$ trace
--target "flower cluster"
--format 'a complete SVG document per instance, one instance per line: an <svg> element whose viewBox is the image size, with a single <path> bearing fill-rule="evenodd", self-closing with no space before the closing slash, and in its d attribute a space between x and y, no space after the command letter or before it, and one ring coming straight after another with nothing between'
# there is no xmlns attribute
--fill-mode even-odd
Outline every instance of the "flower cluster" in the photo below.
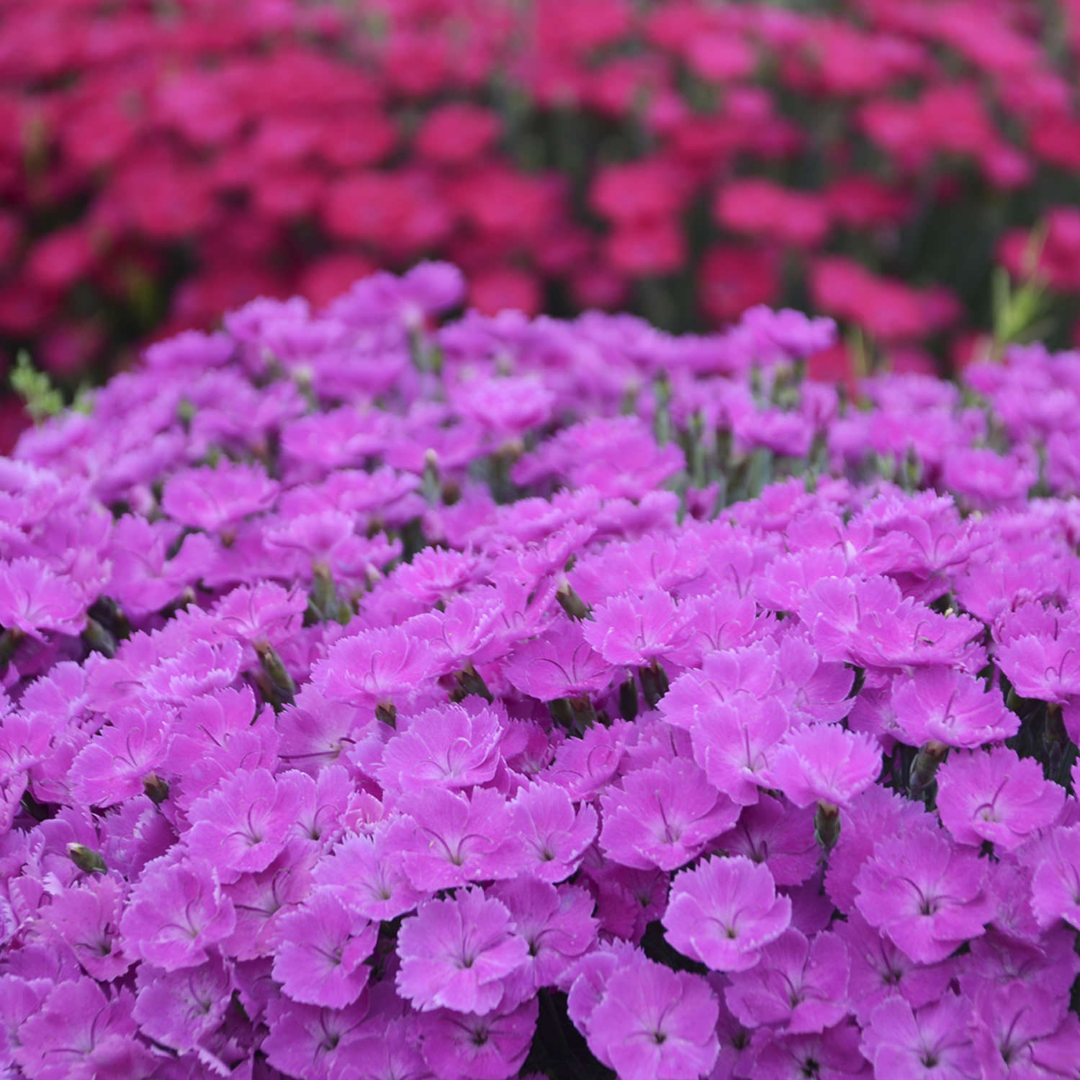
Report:
<svg viewBox="0 0 1080 1080"><path fill-rule="evenodd" d="M510 0L304 0L109 4L95 0L6 0L0 18L0 270L0 344L8 362L23 345L48 371L74 382L90 363L113 362L120 345L211 323L221 311L259 295L301 294L320 305L377 265L402 270L421 256L450 257L468 273L470 303L479 310L567 311L628 306L667 327L696 328L731 320L755 303L807 303L861 328L901 368L926 370L943 332L966 355L971 330L987 330L988 268L996 256L1017 277L1037 274L1064 296L1078 293L1080 133L1075 76L1080 20L1075 0L845 0L828 6L613 0L514 2ZM843 350L819 363L848 363Z"/></svg>
<svg viewBox="0 0 1080 1080"><path fill-rule="evenodd" d="M806 355L830 344L831 324L757 307L721 337L673 337L629 316L586 315L571 323L506 314L440 321L463 300L464 278L448 264L423 264L403 277L367 277L316 317L304 300L259 300L227 315L222 333L186 332L147 351L143 368L116 377L86 404L26 433L0 468L0 1071L29 1080L189 1080L233 1075L310 1080L495 1080L575 1076L632 1080L1077 1079L1080 1024L1069 995L1080 970L1080 815L1076 743L1080 739L1079 356L1028 349L971 368L965 390L909 373L865 380L856 403L800 375Z"/></svg>

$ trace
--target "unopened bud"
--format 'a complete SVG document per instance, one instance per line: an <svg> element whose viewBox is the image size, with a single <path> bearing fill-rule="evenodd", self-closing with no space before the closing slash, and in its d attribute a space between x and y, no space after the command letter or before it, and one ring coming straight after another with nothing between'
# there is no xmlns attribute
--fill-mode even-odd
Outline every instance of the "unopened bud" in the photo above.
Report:
<svg viewBox="0 0 1080 1080"><path fill-rule="evenodd" d="M149 772L142 780L144 792L155 805L161 805L168 799L170 791L169 784L154 772Z"/></svg>
<svg viewBox="0 0 1080 1080"><path fill-rule="evenodd" d="M73 863L81 870L86 873L107 873L107 867L100 853L84 845L72 842L67 845L67 851Z"/></svg>

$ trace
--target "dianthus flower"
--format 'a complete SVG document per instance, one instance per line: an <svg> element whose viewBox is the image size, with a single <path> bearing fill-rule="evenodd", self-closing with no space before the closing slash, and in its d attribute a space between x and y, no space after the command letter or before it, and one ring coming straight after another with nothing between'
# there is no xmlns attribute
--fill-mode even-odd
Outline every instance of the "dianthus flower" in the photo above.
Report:
<svg viewBox="0 0 1080 1080"><path fill-rule="evenodd" d="M893 996L875 1009L863 1034L862 1050L874 1066L874 1075L882 1080L979 1080L981 1073L973 1044L967 1032L971 1017L971 1003L947 992L937 1003L928 1004L917 1010L901 997Z"/></svg>
<svg viewBox="0 0 1080 1080"><path fill-rule="evenodd" d="M166 482L162 496L162 508L174 520L181 524L211 532L218 532L234 528L244 517L267 510L276 498L279 487L259 466L236 464L225 461L212 468L191 469L176 474Z"/></svg>
<svg viewBox="0 0 1080 1080"><path fill-rule="evenodd" d="M1065 828L1058 827L1047 841L1032 881L1032 908L1040 926L1047 927L1060 919L1080 930L1080 824Z"/></svg>
<svg viewBox="0 0 1080 1080"><path fill-rule="evenodd" d="M430 1069L443 1080L509 1080L518 1074L526 1059L535 1034L539 1000L535 997L508 1012L495 1011L482 1014L463 1014L446 1009L422 1013L418 1019L417 1030L423 1055Z"/></svg>
<svg viewBox="0 0 1080 1080"><path fill-rule="evenodd" d="M662 920L669 942L675 949L717 971L741 971L755 966L760 960L761 948L779 936L791 922L791 902L786 896L776 896L774 882L767 868L742 857L723 858L713 856L692 869L679 872L673 879L669 903Z"/></svg>
<svg viewBox="0 0 1080 1080"><path fill-rule="evenodd" d="M43 640L43 630L78 636L85 622L87 604L82 591L69 577L57 574L47 564L36 558L25 557L0 561L0 626Z"/></svg>
<svg viewBox="0 0 1080 1080"><path fill-rule="evenodd" d="M526 855L525 872L546 882L558 882L566 879L577 869L586 849L595 837L597 828L597 811L586 803L576 809L567 791L553 783L536 782L521 789L510 806L512 829Z"/></svg>
<svg viewBox="0 0 1080 1080"><path fill-rule="evenodd" d="M957 841L975 846L989 840L998 849L1009 852L1020 846L1031 833L1053 823L1061 812L1066 794L1063 788L1044 779L1043 770L1034 759L1020 759L1014 751L1000 746L985 753L953 754L937 773L938 786L937 803L942 822Z"/></svg>
<svg viewBox="0 0 1080 1080"><path fill-rule="evenodd" d="M903 836L886 837L874 846L874 854L856 875L857 907L867 922L883 931L911 958L923 964L943 960L965 942L981 935L993 912L993 901L984 887L988 868L975 852L957 847L929 822Z"/></svg>
<svg viewBox="0 0 1080 1080"><path fill-rule="evenodd" d="M643 869L654 867L670 871L689 863L715 837L733 825L738 818L740 806L720 793L707 781L703 772L691 761L677 759L669 761L660 761L649 767L630 773L623 778L621 788L611 787L601 798L603 817L600 845L609 858L623 865Z"/></svg>
<svg viewBox="0 0 1080 1080"><path fill-rule="evenodd" d="M602 997L589 1016L586 1035L590 1048L602 1062L615 1069L624 1080L679 1080L707 1075L719 1052L715 1031L719 1008L710 986L702 977L688 972L677 972L642 957L635 957L627 966L616 969L609 978Z"/></svg>
<svg viewBox="0 0 1080 1080"><path fill-rule="evenodd" d="M833 933L819 933L811 941L797 929L789 927L782 935L762 948L759 963L747 971L730 973L725 998L729 1010L746 1026L774 1025L790 1033L820 1032L842 1020L850 1011L847 991L849 963L844 941Z"/></svg>
<svg viewBox="0 0 1080 1080"><path fill-rule="evenodd" d="M1001 741L1015 734L1020 724L1019 717L1006 707L999 690L987 688L974 676L947 667L929 667L895 680L893 685L892 704L900 730L912 746L921 746L930 741L953 747L972 748L988 743Z"/></svg>
<svg viewBox="0 0 1080 1080"><path fill-rule="evenodd" d="M804 807L816 801L829 803L835 806L844 805L874 782L881 770L881 750L876 740L864 733L851 732L837 726L817 724L789 731L773 754L768 772L769 784L779 789L795 806Z"/></svg>

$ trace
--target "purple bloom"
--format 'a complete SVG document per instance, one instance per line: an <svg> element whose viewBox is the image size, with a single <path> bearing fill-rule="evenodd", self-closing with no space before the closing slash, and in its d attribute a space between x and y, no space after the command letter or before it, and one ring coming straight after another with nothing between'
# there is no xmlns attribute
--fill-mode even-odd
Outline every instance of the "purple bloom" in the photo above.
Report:
<svg viewBox="0 0 1080 1080"><path fill-rule="evenodd" d="M422 1011L447 1008L460 1013L486 1013L498 1007L504 995L503 980L526 962L529 952L526 940L514 933L514 923L506 906L495 899L487 898L479 888L459 891L453 899L428 901L420 905L416 914L403 922L398 935L398 954L402 958L397 980L398 991Z"/></svg>
<svg viewBox="0 0 1080 1080"><path fill-rule="evenodd" d="M780 746L774 751L768 773L770 784L781 791L797 806L804 807L816 802L825 802L835 806L847 804L851 799L871 785L881 771L881 750L876 740L864 733L851 732L833 725L812 725L788 732Z"/></svg>
<svg viewBox="0 0 1080 1080"><path fill-rule="evenodd" d="M912 1006L901 997L895 995L875 1009L863 1036L863 1052L874 1065L874 1075L881 1080L979 1080L982 1075L967 1028L971 1018L971 1003L948 992L937 1002L913 1011Z"/></svg>
<svg viewBox="0 0 1080 1080"><path fill-rule="evenodd" d="M608 981L602 997L588 1018L586 1036L591 1050L625 1080L680 1080L708 1075L719 1053L715 1030L720 1008L709 985L702 977L686 972L677 972L644 958L635 958L626 966L615 969Z"/></svg>
<svg viewBox="0 0 1080 1080"><path fill-rule="evenodd" d="M347 1060L353 1046L364 1033L364 1019L369 1009L366 997L345 1009L300 1005L285 998L271 999L266 1007L266 1021L270 1032L260 1046L270 1065L288 1075L313 1080L329 1080L338 1061Z"/></svg>
<svg viewBox="0 0 1080 1080"><path fill-rule="evenodd" d="M535 1033L538 1010L538 998L533 998L509 1012L465 1015L447 1010L423 1013L419 1019L418 1030L423 1054L430 1068L440 1080L508 1080L517 1075L525 1061Z"/></svg>
<svg viewBox="0 0 1080 1080"><path fill-rule="evenodd" d="M679 872L673 879L669 904L662 920L669 942L675 949L717 971L743 971L759 963L761 948L779 936L790 923L791 903L787 897L776 895L774 882L767 868L742 857L725 858L713 857L698 864L695 868Z"/></svg>
<svg viewBox="0 0 1080 1080"><path fill-rule="evenodd" d="M143 1034L160 1044L180 1052L197 1051L204 1041L221 1023L230 1004L234 984L231 970L219 960L213 959L195 968L166 972L147 964L139 966L137 981L137 996L133 1014Z"/></svg>
<svg viewBox="0 0 1080 1080"><path fill-rule="evenodd" d="M567 620L555 623L551 629L519 646L504 664L504 676L520 692L544 701L552 701L559 698L581 696L603 690L610 685L615 669L587 643L581 624Z"/></svg>
<svg viewBox="0 0 1080 1080"><path fill-rule="evenodd" d="M514 876L527 857L510 831L510 813L504 796L493 789L476 788L469 797L436 788L427 788L402 798L397 806L403 813L389 828L386 836L414 889L434 891L470 883Z"/></svg>
<svg viewBox="0 0 1080 1080"><path fill-rule="evenodd" d="M223 896L216 872L209 864L194 860L172 862L165 858L149 864L135 885L120 921L120 929L126 952L168 971L197 966L207 961L209 948L228 936L235 926L236 915L232 902Z"/></svg>
<svg viewBox="0 0 1080 1080"><path fill-rule="evenodd" d="M537 782L522 788L510 806L512 831L526 854L525 871L538 879L552 883L564 880L576 870L586 849L596 836L597 814L593 807L586 804L576 810L569 795L563 788L551 783Z"/></svg>
<svg viewBox="0 0 1080 1080"><path fill-rule="evenodd" d="M986 753L952 754L937 774L938 786L937 803L942 822L957 841L978 846L984 841L992 842L998 850L1013 851L1033 832L1050 825L1058 818L1065 801L1065 789L1044 779L1042 769L1034 759L1021 759L1011 750L1001 746Z"/></svg>
<svg viewBox="0 0 1080 1080"><path fill-rule="evenodd" d="M0 626L43 640L43 630L77 636L84 626L87 602L82 591L71 578L57 574L47 564L36 558L24 557L8 561L0 560Z"/></svg>
<svg viewBox="0 0 1080 1080"><path fill-rule="evenodd" d="M674 870L695 858L712 839L732 826L738 818L739 807L709 784L701 770L691 761L675 759L632 772L623 778L621 789L612 787L602 796L603 822L599 843L608 857L623 865L643 869L654 867L664 870Z"/></svg>
<svg viewBox="0 0 1080 1080"><path fill-rule="evenodd" d="M611 664L646 666L678 649L684 637L685 617L669 593L661 589L651 589L640 597L631 595L613 597L593 611L593 620L584 625L585 640Z"/></svg>
<svg viewBox="0 0 1080 1080"><path fill-rule="evenodd" d="M383 752L382 763L376 775L383 786L394 790L407 791L431 785L454 790L490 783L500 763L500 746L503 735L502 721L494 709L484 708L471 710L458 705L447 705L427 710L409 719L406 729L390 740Z"/></svg>
<svg viewBox="0 0 1080 1080"><path fill-rule="evenodd" d="M790 928L760 950L760 962L750 970L730 973L730 985L724 993L728 1008L745 1026L776 1025L791 1033L820 1032L844 1019L850 1012L847 992L849 961L843 940L833 933L819 933L811 941L797 929Z"/></svg>
<svg viewBox="0 0 1080 1080"><path fill-rule="evenodd" d="M1057 828L1041 850L1042 857L1036 869L1032 883L1032 908L1040 927L1047 927L1061 919L1080 930L1080 824L1066 828Z"/></svg>
<svg viewBox="0 0 1080 1080"><path fill-rule="evenodd" d="M987 690L979 680L963 672L943 667L932 667L919 670L912 676L897 679L893 685L892 706L904 736L913 746L921 746L931 740L951 747L972 748L991 742L998 742L1014 735L1019 728L1019 716L1007 709L999 690Z"/></svg>
<svg viewBox="0 0 1080 1080"><path fill-rule="evenodd" d="M378 929L376 925L348 910L331 889L317 889L296 909L283 915L276 926L278 942L273 963L273 977L282 983L283 992L294 1000L307 1004L342 1008L355 1002L366 987L369 971L364 962L369 958L376 944Z"/></svg>
<svg viewBox="0 0 1080 1080"><path fill-rule="evenodd" d="M244 517L267 510L277 497L278 484L267 476L264 470L256 466L230 463L226 460L211 468L190 469L177 473L166 482L162 496L162 507L169 516L181 524L211 532L225 531L235 527Z"/></svg>
<svg viewBox="0 0 1080 1080"><path fill-rule="evenodd" d="M372 836L350 835L334 848L328 857L320 860L314 870L314 879L318 884L334 890L346 907L367 919L374 921L389 921L413 909L424 896L423 892L412 887L384 829L379 829Z"/></svg>
<svg viewBox="0 0 1080 1080"><path fill-rule="evenodd" d="M53 897L51 904L42 912L41 918L53 937L67 945L88 975L102 982L109 982L123 975L131 965L131 959L125 954L117 929L126 889L114 876L91 878L78 887L69 887Z"/></svg>
<svg viewBox="0 0 1080 1080"><path fill-rule="evenodd" d="M302 782L312 783L303 773L287 773L277 778L265 769L255 769L223 782L210 794L198 800L189 811L191 827L186 839L187 846L195 854L219 868L223 881L233 881L243 873L265 870L283 849L287 838L293 830L302 804Z"/></svg>
<svg viewBox="0 0 1080 1080"><path fill-rule="evenodd" d="M873 857L866 862L855 878L857 907L867 922L885 932L910 958L923 963L943 960L966 941L981 935L994 907L985 886L987 866L973 851L957 847L930 822L902 836L887 837L875 845Z"/></svg>
<svg viewBox="0 0 1080 1080"><path fill-rule="evenodd" d="M814 810L796 808L777 798L763 795L755 805L743 808L735 827L717 838L716 845L730 855L744 856L754 862L766 864L777 886L800 885L811 877L817 868L820 856L820 849L814 838Z"/></svg>

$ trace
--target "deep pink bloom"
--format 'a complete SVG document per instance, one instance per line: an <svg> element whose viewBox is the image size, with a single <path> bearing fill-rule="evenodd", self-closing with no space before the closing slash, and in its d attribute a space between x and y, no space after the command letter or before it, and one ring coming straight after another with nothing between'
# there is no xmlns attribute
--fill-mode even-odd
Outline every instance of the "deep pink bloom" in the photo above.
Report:
<svg viewBox="0 0 1080 1080"><path fill-rule="evenodd" d="M422 1013L417 1028L423 1054L431 1070L443 1080L508 1080L517 1075L525 1061L534 1037L538 1012L538 998L532 998L507 1013L496 1011L482 1015L462 1014L448 1010Z"/></svg>
<svg viewBox="0 0 1080 1080"><path fill-rule="evenodd" d="M943 823L957 841L976 846L987 840L1003 851L1015 850L1032 832L1050 825L1057 819L1065 802L1064 788L1045 780L1041 767L1032 759L1020 759L1014 751L1000 746L987 752L953 753L937 773L938 788L937 805Z"/></svg>
<svg viewBox="0 0 1080 1080"><path fill-rule="evenodd" d="M563 881L575 871L588 846L596 836L598 815L591 805L585 804L576 809L568 793L561 787L551 783L537 782L522 788L510 806L512 829L526 855L524 871L546 882Z"/></svg>
<svg viewBox="0 0 1080 1080"><path fill-rule="evenodd" d="M82 591L70 577L57 574L48 564L36 558L24 557L8 561L0 560L0 625L43 641L43 630L77 636L84 626L87 603Z"/></svg>
<svg viewBox="0 0 1080 1080"><path fill-rule="evenodd" d="M867 922L885 932L911 959L924 963L943 960L966 941L981 935L993 912L992 899L985 886L988 865L969 849L957 847L930 822L901 836L886 837L874 846L874 854L856 875L857 907Z"/></svg>
<svg viewBox="0 0 1080 1080"><path fill-rule="evenodd" d="M978 1080L982 1075L971 1039L967 1032L971 1017L971 1003L948 992L936 1003L926 1005L916 1011L901 997L894 995L875 1009L863 1036L863 1051L874 1066L874 1075L882 1080Z"/></svg>
<svg viewBox="0 0 1080 1080"><path fill-rule="evenodd" d="M297 909L282 916L277 925L277 943L273 966L273 977L282 984L283 992L294 1000L307 1004L342 1008L356 1001L367 984L369 969L365 964L374 949L378 935L378 926L350 910L332 889L324 888L313 891Z"/></svg>
<svg viewBox="0 0 1080 1080"><path fill-rule="evenodd" d="M784 793L796 806L805 807L817 801L843 806L874 782L881 770L881 748L874 738L863 733L851 732L837 726L817 724L789 731L773 754L768 773L769 783Z"/></svg>
<svg viewBox="0 0 1080 1080"><path fill-rule="evenodd" d="M715 856L700 863L693 869L679 872L673 879L669 904L662 920L669 942L677 950L717 971L743 971L759 963L761 948L779 936L790 923L791 903L787 897L776 895L774 882L767 868L742 857L724 858Z"/></svg>
<svg viewBox="0 0 1080 1080"><path fill-rule="evenodd" d="M1080 824L1065 828L1058 827L1039 852L1042 857L1035 871L1032 883L1032 908L1040 926L1046 928L1061 919L1080 930Z"/></svg>
<svg viewBox="0 0 1080 1080"><path fill-rule="evenodd" d="M621 788L612 787L600 798L604 817L599 843L609 858L623 865L643 869L654 867L670 871L686 864L699 854L709 842L734 824L740 814L738 805L719 793L706 779L704 773L691 761L673 758L630 773L623 778Z"/></svg>
<svg viewBox="0 0 1080 1080"><path fill-rule="evenodd" d="M973 748L986 743L1003 741L1017 732L1020 718L1006 707L999 690L987 688L973 676L954 669L939 666L922 669L911 676L897 679L893 687L892 704L901 731L911 745L920 746L931 740L955 747Z"/></svg>
<svg viewBox="0 0 1080 1080"><path fill-rule="evenodd" d="M590 1014L585 1034L591 1048L598 1058L628 1080L676 1080L707 1075L719 1053L715 1030L719 1013L718 1004L708 983L701 976L672 970L642 957L612 972L600 1001Z"/></svg>
<svg viewBox="0 0 1080 1080"><path fill-rule="evenodd" d="M760 950L760 963L751 969L729 974L730 984L724 995L728 1008L745 1026L774 1025L791 1033L819 1032L841 1021L851 1010L848 999L849 960L843 940L834 934L826 932L818 934L811 941L797 929L790 928Z"/></svg>
<svg viewBox="0 0 1080 1080"><path fill-rule="evenodd" d="M267 510L273 504L279 489L278 484L269 478L261 467L250 465L234 464L225 460L213 468L190 469L176 474L166 482L162 496L162 509L178 523L212 532L234 528L244 517Z"/></svg>

